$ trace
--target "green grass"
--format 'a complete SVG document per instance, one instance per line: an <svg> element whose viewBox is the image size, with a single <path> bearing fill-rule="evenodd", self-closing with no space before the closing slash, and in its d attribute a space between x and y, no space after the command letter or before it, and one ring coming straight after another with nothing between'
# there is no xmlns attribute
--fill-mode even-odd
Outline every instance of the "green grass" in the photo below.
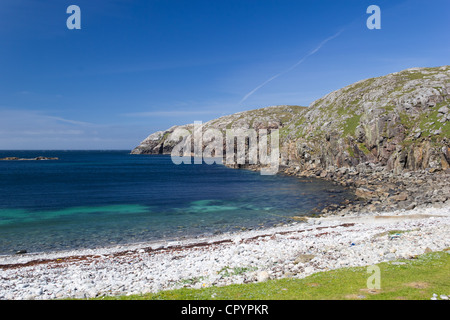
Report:
<svg viewBox="0 0 450 320"><path fill-rule="evenodd" d="M346 120L345 124L343 129L344 129L343 133L344 137L347 135L354 135L356 129L360 122L361 115L356 114Z"/></svg>
<svg viewBox="0 0 450 320"><path fill-rule="evenodd" d="M256 120L264 118L268 118L268 121L280 120L284 126L289 123L294 117L304 111L308 107L293 105L285 106L271 107L256 109L243 112L236 118L234 116L236 115L226 116L217 119L209 124L214 125L218 122L226 121L226 129L231 129L233 126L235 124L242 120L246 120L248 123L250 128L252 128Z"/></svg>
<svg viewBox="0 0 450 320"><path fill-rule="evenodd" d="M368 155L370 152L366 146L365 144L361 143L359 143L358 146L359 149L362 150L365 155Z"/></svg>
<svg viewBox="0 0 450 320"><path fill-rule="evenodd" d="M345 88L344 87L345 91L356 91L361 89L368 90L371 85L372 85L375 80L376 82L376 78L370 78L361 81L355 84L350 85Z"/></svg>
<svg viewBox="0 0 450 320"><path fill-rule="evenodd" d="M405 73L404 76L409 80L413 80L422 79L426 76L428 76L428 74L424 74L420 72L408 72L410 73Z"/></svg>
<svg viewBox="0 0 450 320"><path fill-rule="evenodd" d="M413 129L415 125L417 120L412 117L406 112L400 112L399 114L401 123L405 128L407 130Z"/></svg>
<svg viewBox="0 0 450 320"><path fill-rule="evenodd" d="M390 262L377 264L380 269L381 289L367 289L367 282L371 274L367 272L367 267L346 268L316 273L303 279L287 278L263 282L219 287L208 287L200 289L193 289L185 288L152 294L99 298L103 299L163 300L238 300L242 299L249 300L309 300L316 299L339 300L353 299L370 300L387 300L404 299L411 300L430 299L434 293L450 295L450 254L446 251L424 254L415 259L403 260L394 263Z"/></svg>
<svg viewBox="0 0 450 320"><path fill-rule="evenodd" d="M386 115L394 111L395 107L394 105L388 105L384 107L385 112L382 114Z"/></svg>
<svg viewBox="0 0 450 320"><path fill-rule="evenodd" d="M448 122L441 123L437 120L440 118L438 112L439 108L447 104L448 100L436 105L431 111L422 115L418 122L419 122L419 128L423 131L426 136L435 130L442 130L441 136L446 137L450 137L450 126Z"/></svg>
<svg viewBox="0 0 450 320"><path fill-rule="evenodd" d="M353 159L354 155L355 157L354 150L350 145L347 149L348 152L351 158L352 157Z"/></svg>

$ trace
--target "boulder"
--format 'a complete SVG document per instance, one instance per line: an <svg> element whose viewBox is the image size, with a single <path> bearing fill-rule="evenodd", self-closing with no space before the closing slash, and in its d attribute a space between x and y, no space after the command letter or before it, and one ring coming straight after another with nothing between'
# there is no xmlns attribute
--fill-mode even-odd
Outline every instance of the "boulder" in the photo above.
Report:
<svg viewBox="0 0 450 320"><path fill-rule="evenodd" d="M310 261L315 258L315 255L309 254L301 254L294 260L294 264L305 263L306 263Z"/></svg>

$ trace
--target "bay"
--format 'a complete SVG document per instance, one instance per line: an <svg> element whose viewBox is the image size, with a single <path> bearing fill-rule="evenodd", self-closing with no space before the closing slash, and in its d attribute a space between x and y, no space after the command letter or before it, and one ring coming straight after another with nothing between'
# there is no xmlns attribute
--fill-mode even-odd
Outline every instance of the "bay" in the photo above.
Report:
<svg viewBox="0 0 450 320"><path fill-rule="evenodd" d="M0 161L0 255L11 254L17 251L38 252L100 247L138 242L201 236L246 229L267 227L291 221L291 216L308 215L312 209L333 203L337 203L352 196L348 190L318 179L309 180L279 175L265 176L253 171L232 169L217 164L211 165L174 165L169 155L131 155L128 150L118 151L0 151L0 158L8 157L31 158L39 156L60 158L57 160L27 161Z"/></svg>

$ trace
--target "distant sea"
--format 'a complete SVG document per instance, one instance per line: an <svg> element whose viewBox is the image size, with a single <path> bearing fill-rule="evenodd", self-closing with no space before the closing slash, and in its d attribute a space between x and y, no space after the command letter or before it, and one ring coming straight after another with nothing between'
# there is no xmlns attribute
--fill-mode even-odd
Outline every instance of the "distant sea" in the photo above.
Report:
<svg viewBox="0 0 450 320"><path fill-rule="evenodd" d="M321 180L310 180L280 175L264 176L257 172L233 169L220 165L174 165L168 155L131 155L127 151L0 151L0 158L8 157L33 158L38 156L59 157L57 161L0 161L0 255L13 254L18 251L39 252L99 247L156 240L173 240L185 237L203 236L246 229L266 227L290 221L290 217L308 214L313 208L339 202L351 196L346 189Z"/></svg>

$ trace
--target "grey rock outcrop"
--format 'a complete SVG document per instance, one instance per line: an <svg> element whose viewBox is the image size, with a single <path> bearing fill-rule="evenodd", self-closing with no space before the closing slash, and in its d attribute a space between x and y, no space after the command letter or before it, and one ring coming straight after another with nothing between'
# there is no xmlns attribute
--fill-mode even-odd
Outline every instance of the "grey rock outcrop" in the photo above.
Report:
<svg viewBox="0 0 450 320"><path fill-rule="evenodd" d="M221 117L207 122L202 125L202 129L204 132L209 129L216 129L223 133L224 137L227 129L247 129L252 128L258 131L261 129L280 129L289 125L294 116L307 108L296 106L273 106L264 108L247 111ZM174 126L164 131L159 131L152 134L144 140L135 148L130 152L133 154L170 154L175 146L182 141L180 136L187 130L190 134L194 134L194 124L179 126ZM186 136L184 140L192 138L190 136ZM225 152L225 140L223 146ZM205 148L207 141L202 147Z"/></svg>

